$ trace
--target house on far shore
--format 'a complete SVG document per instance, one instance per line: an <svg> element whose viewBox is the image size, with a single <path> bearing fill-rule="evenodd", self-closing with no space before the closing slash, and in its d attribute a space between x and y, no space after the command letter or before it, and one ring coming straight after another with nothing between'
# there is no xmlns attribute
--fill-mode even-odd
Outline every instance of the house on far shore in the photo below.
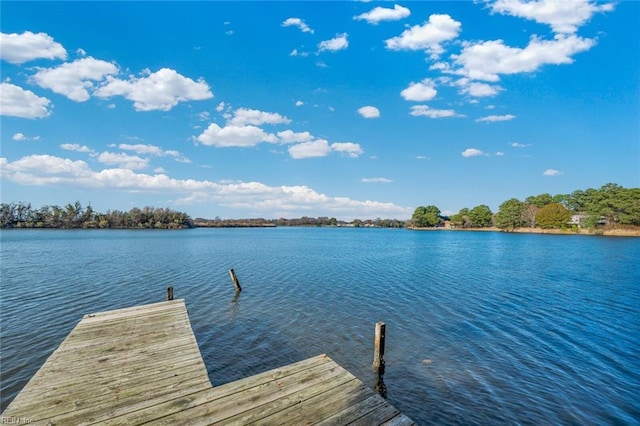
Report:
<svg viewBox="0 0 640 426"><path fill-rule="evenodd" d="M588 216L584 214L575 214L571 216L571 220L567 223L570 225L575 225L579 227L583 226L582 225L583 220L587 218Z"/></svg>
<svg viewBox="0 0 640 426"><path fill-rule="evenodd" d="M570 225L574 225L577 226L581 228L584 227L584 223L586 219L590 217L590 215L584 214L574 214L576 215L572 215L571 220L566 224ZM607 223L605 217L600 216L596 223L598 225L606 225Z"/></svg>

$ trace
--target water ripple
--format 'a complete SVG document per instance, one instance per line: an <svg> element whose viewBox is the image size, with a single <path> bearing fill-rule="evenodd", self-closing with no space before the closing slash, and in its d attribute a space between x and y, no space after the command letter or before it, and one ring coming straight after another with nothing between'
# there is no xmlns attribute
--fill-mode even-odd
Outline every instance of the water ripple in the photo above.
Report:
<svg viewBox="0 0 640 426"><path fill-rule="evenodd" d="M176 297L186 298L190 319L213 384L220 384L325 352L372 387L374 378L371 370L373 326L378 320L387 322L387 369L385 380L391 402L421 424L640 424L640 335L640 268L634 263L640 250L638 239L567 238L491 233L416 232L356 229L201 229L176 233L120 231L1 232L0 256L2 277L1 328L2 409L11 400L85 313L164 300L167 285L173 286ZM235 268L244 290L236 296L226 270Z"/></svg>

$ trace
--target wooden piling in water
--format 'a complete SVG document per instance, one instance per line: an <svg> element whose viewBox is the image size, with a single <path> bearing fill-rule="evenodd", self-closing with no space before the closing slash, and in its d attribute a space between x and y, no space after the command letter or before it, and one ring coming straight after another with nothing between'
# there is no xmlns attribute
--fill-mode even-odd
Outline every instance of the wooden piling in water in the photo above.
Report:
<svg viewBox="0 0 640 426"><path fill-rule="evenodd" d="M167 300L169 301L174 300L174 293L173 286L169 286L167 289Z"/></svg>
<svg viewBox="0 0 640 426"><path fill-rule="evenodd" d="M379 374L383 374L385 366L384 356L385 344L385 336L386 324L383 322L377 322L375 326L374 353L373 370Z"/></svg>
<svg viewBox="0 0 640 426"><path fill-rule="evenodd" d="M232 281L234 285L236 292L240 292L242 289L240 285L239 281L233 268L230 268L229 270L229 274Z"/></svg>

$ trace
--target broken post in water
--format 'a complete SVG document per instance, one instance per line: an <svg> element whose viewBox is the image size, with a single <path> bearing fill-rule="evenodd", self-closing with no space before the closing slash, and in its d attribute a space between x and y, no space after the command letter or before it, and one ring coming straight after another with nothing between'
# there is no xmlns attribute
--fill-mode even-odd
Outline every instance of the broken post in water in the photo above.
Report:
<svg viewBox="0 0 640 426"><path fill-rule="evenodd" d="M375 328L374 355L373 365L373 369L376 373L380 374L384 374L385 363L384 359L385 341L385 334L386 324L383 322L377 322Z"/></svg>
<svg viewBox="0 0 640 426"><path fill-rule="evenodd" d="M167 289L167 300L169 301L174 300L174 293L173 286L169 286Z"/></svg>
<svg viewBox="0 0 640 426"><path fill-rule="evenodd" d="M230 268L229 270L229 274L232 281L236 290L236 292L240 292L242 289L241 287L238 279L233 268Z"/></svg>

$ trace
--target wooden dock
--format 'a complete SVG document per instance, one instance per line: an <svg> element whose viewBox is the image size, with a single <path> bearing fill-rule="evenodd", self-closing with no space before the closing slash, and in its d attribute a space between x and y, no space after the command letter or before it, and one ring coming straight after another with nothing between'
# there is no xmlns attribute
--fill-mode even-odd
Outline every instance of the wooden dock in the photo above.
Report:
<svg viewBox="0 0 640 426"><path fill-rule="evenodd" d="M305 424L341 425L351 424L372 425L413 425L412 421L350 373L324 354L217 387L212 387L190 324L184 300L173 300L165 302L87 315L83 318L2 414L3 422L17 424L72 425L104 424L109 425L164 424L187 424L191 425L230 424L298 425Z"/></svg>

